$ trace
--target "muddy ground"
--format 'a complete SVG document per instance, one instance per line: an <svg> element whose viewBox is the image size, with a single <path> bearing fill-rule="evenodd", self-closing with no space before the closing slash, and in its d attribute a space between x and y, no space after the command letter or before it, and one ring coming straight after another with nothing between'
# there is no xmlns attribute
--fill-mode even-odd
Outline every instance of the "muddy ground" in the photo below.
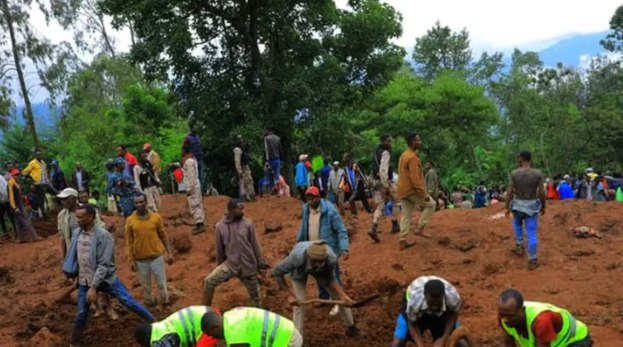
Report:
<svg viewBox="0 0 623 347"><path fill-rule="evenodd" d="M372 244L366 235L372 217L361 212L358 219L345 218L351 237L351 258L342 265L346 292L356 300L376 292L391 293L365 307L355 310L355 318L366 337L346 339L339 317L330 317L326 309L309 309L306 317L305 346L341 347L346 346L378 347L390 345L404 288L415 278L422 275L439 275L456 285L463 299L460 322L471 329L479 346L498 346L500 331L496 320L497 296L504 288L513 287L520 289L528 300L550 302L568 309L588 325L597 345L614 347L623 346L623 217L623 204L570 201L551 203L541 222L539 255L542 265L537 271L527 271L527 260L512 254L514 240L510 221L504 218L489 219L503 210L500 205L478 210L449 210L435 213L428 229L435 239L417 239L418 245L404 252L398 252L397 236L389 233L389 219L382 222L381 244ZM38 233L50 235L47 240L32 244L3 243L0 248L0 346L67 346L76 311L75 294L67 300L57 300L68 290L60 269L61 256L55 222L37 223ZM215 266L213 226L225 211L227 197L212 197L203 199L209 231L199 236L190 236L192 226L185 224L186 198L181 196L165 196L163 216L177 248L188 252L176 254L176 263L168 268L169 286L175 297L173 305L166 311L152 311L159 319L178 309L201 302L202 280ZM269 198L247 206L247 216L254 221L267 259L273 265L291 250L300 221L302 203L292 198ZM134 346L132 331L139 319L122 309L120 321L114 322L106 317L91 318L85 337L85 346ZM125 252L125 241L122 234L123 218L106 216L106 224L116 226L116 257L119 277L137 299L143 300L136 274L130 272ZM246 292L238 280L233 280L217 289L215 306L224 309L249 303ZM280 292L272 279L267 279L262 289L265 307L291 318L291 312L286 303L287 293ZM603 239L576 239L571 229L585 224L602 233ZM265 227L282 227L282 231L265 234ZM308 283L309 296L316 295L315 282ZM50 333L33 338L44 326Z"/></svg>

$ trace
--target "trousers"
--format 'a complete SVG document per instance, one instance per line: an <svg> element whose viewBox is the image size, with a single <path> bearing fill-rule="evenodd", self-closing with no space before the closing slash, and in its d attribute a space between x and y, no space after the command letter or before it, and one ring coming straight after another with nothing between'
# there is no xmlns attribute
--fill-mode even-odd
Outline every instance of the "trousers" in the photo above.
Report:
<svg viewBox="0 0 623 347"><path fill-rule="evenodd" d="M373 217L373 224L377 224L379 220L384 214L387 202L385 199L385 193L381 186L381 189L375 189L373 196L376 206L376 208ZM398 208L395 197L396 191L396 187L393 183L390 187L391 198L390 201L393 207L392 210L392 220L396 220L398 213Z"/></svg>
<svg viewBox="0 0 623 347"><path fill-rule="evenodd" d="M304 335L303 328L304 319L305 311L305 306L303 305L301 306L295 306L293 309L293 319L295 327L300 333ZM293 280L292 283L295 294L298 301L306 300L306 288L307 280ZM345 326L350 327L354 325L354 320L351 309L343 306L339 306L339 311ZM331 299L337 299L338 297L337 293L331 288L327 288L331 294Z"/></svg>
<svg viewBox="0 0 623 347"><path fill-rule="evenodd" d="M158 212L160 208L161 201L159 188L156 186L151 186L153 187L149 187L144 190L144 194L146 195L147 201L147 207L153 211Z"/></svg>
<svg viewBox="0 0 623 347"><path fill-rule="evenodd" d="M115 279L112 285L105 283L101 285L97 288L98 291L106 293L115 298L126 308L140 317L144 321L148 323L152 323L156 321L153 315L144 307L137 302L126 289L119 279ZM75 345L79 344L83 333L86 328L87 322L89 316L90 306L87 301L87 293L90 287L81 285L78 288L78 311L73 329L71 335L71 344Z"/></svg>
<svg viewBox="0 0 623 347"><path fill-rule="evenodd" d="M415 208L418 207L424 207L418 223L418 229L423 230L428 223L436 207L436 202L431 197L428 201L425 201L425 197L409 196L409 197L401 199L402 209L403 207L402 214L400 240L406 240L407 237L410 231L411 223L411 218Z"/></svg>
<svg viewBox="0 0 623 347"><path fill-rule="evenodd" d="M0 228L3 233L7 233L8 231L6 224L6 222L5 217L9 217L8 218L13 227L13 231L15 234L17 230L15 217L9 202L4 202L6 203L0 203Z"/></svg>
<svg viewBox="0 0 623 347"><path fill-rule="evenodd" d="M318 282L319 298L322 299L330 299L331 295L329 291L323 286L319 283ZM335 267L335 278L337 282L341 285L342 285L341 272L339 266L339 262Z"/></svg>
<svg viewBox="0 0 623 347"><path fill-rule="evenodd" d="M204 281L204 288L209 289L213 289L237 276L246 288L255 307L261 307L260 286L257 276L247 277L242 277L235 275L223 262L206 277Z"/></svg>
<svg viewBox="0 0 623 347"><path fill-rule="evenodd" d="M513 211L513 227L515 235L516 240L516 244L521 245L524 243L523 236L523 229L525 224L526 233L528 240L528 253L531 260L537 259L538 237L537 238L538 220L538 214L531 216L523 212L519 211Z"/></svg>
<svg viewBox="0 0 623 347"><path fill-rule="evenodd" d="M151 305L155 304L152 289L152 273L157 285L159 294L159 301L162 305L168 303L168 297L166 273L166 267L164 257L162 255L156 258L145 260L136 260L139 276L144 298L147 304Z"/></svg>
<svg viewBox="0 0 623 347"><path fill-rule="evenodd" d="M191 194L187 196L190 210L196 224L204 223L205 217L202 200L202 194L200 189L193 189Z"/></svg>

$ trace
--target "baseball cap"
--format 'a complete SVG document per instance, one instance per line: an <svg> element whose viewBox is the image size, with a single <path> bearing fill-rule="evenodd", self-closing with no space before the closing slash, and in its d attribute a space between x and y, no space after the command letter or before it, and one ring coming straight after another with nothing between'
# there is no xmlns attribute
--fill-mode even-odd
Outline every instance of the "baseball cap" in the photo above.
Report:
<svg viewBox="0 0 623 347"><path fill-rule="evenodd" d="M340 165L339 161L336 161L332 164L335 166L339 166Z"/></svg>
<svg viewBox="0 0 623 347"><path fill-rule="evenodd" d="M308 157L308 155L306 154L301 154L299 157L299 161L303 161L307 159Z"/></svg>
<svg viewBox="0 0 623 347"><path fill-rule="evenodd" d="M65 188L59 195L58 193L57 197L62 199L67 198L71 196L76 197L78 197L78 193L75 189L71 188Z"/></svg>
<svg viewBox="0 0 623 347"><path fill-rule="evenodd" d="M569 175L565 175L564 174L563 179L570 179L570 176Z"/></svg>
<svg viewBox="0 0 623 347"><path fill-rule="evenodd" d="M318 187L309 187L306 192L306 195L311 195L316 197L320 197L320 191Z"/></svg>
<svg viewBox="0 0 623 347"><path fill-rule="evenodd" d="M145 143L143 147L143 149L151 149L151 147L150 143Z"/></svg>
<svg viewBox="0 0 623 347"><path fill-rule="evenodd" d="M591 167L587 168L585 172L588 173L592 173L593 172L593 168L589 168Z"/></svg>
<svg viewBox="0 0 623 347"><path fill-rule="evenodd" d="M20 173L19 169L14 169L12 170L11 171L11 175L16 176L20 174Z"/></svg>

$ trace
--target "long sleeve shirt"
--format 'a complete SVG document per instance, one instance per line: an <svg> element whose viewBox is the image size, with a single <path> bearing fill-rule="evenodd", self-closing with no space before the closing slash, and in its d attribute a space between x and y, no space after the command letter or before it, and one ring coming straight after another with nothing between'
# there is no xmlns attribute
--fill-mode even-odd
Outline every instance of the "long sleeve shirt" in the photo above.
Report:
<svg viewBox="0 0 623 347"><path fill-rule="evenodd" d="M425 178L427 190L429 194L436 194L438 191L439 184L438 179L437 172L433 169L431 169L426 173Z"/></svg>
<svg viewBox="0 0 623 347"><path fill-rule="evenodd" d="M398 198L406 198L410 196L423 197L428 196L424 181L424 176L420 160L416 152L411 149L407 149L400 157L399 166L399 174L397 192Z"/></svg>
<svg viewBox="0 0 623 347"><path fill-rule="evenodd" d="M184 182L187 188L187 191L191 193L195 192L197 190L201 191L201 187L199 179L198 171L197 166L197 162L194 157L189 157L185 159L183 168L184 178Z"/></svg>
<svg viewBox="0 0 623 347"><path fill-rule="evenodd" d="M324 267L315 272L311 266L310 261L307 255L307 250L313 243L327 243L324 241L311 241L307 242L299 242L285 259L278 263L273 270L273 276L279 281L285 281L285 275L289 274L292 280L305 280L308 275L312 275L319 284L328 285L335 280L335 268L337 265L338 259L330 246L327 250L327 257L324 263Z"/></svg>
<svg viewBox="0 0 623 347"><path fill-rule="evenodd" d="M50 183L45 162L34 159L29 162L28 166L20 173L24 176L30 176L36 185L44 183Z"/></svg>
<svg viewBox="0 0 623 347"><path fill-rule="evenodd" d="M152 149L149 153L148 160L151 164L156 175L160 175L162 167L161 162L161 160L159 154L153 150Z"/></svg>
<svg viewBox="0 0 623 347"><path fill-rule="evenodd" d="M14 177L11 178L8 184L9 200L11 208L14 210L18 208L23 212L24 209L23 204L23 199L21 189Z"/></svg>
<svg viewBox="0 0 623 347"><path fill-rule="evenodd" d="M389 189L390 184L389 177L389 165L391 157L391 155L389 151L385 150L386 151L383 151L379 167L379 175L382 187L385 189Z"/></svg>
<svg viewBox="0 0 623 347"><path fill-rule="evenodd" d="M230 220L225 216L216 224L216 247L218 264L224 263L231 272L236 275L242 277L247 277L256 276L259 272L260 268L266 265L261 248L253 223L247 217L240 220Z"/></svg>
<svg viewBox="0 0 623 347"><path fill-rule="evenodd" d="M168 235L163 223L161 216L157 213L149 211L146 216L140 216L135 212L127 219L125 229L127 257L129 262L132 263L136 260L145 260L157 258L165 253L166 247L168 240Z"/></svg>
<svg viewBox="0 0 623 347"><path fill-rule="evenodd" d="M241 148L237 147L234 150L235 167L238 174L238 175L242 175L243 173L243 169L241 163L241 159L243 152Z"/></svg>

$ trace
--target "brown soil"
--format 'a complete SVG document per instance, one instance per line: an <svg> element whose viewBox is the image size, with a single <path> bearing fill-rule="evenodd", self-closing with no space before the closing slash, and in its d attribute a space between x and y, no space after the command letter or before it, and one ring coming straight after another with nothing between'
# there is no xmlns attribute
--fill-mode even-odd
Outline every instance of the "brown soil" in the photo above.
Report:
<svg viewBox="0 0 623 347"><path fill-rule="evenodd" d="M623 236L623 204L572 201L551 203L541 222L539 255L542 266L535 271L527 271L527 260L513 254L514 240L509 219L488 219L501 211L502 206L476 210L451 210L435 213L427 231L436 236L432 239L417 238L418 245L404 252L398 251L397 235L390 234L390 220L381 223L381 244L372 244L366 235L372 218L361 211L358 218L345 217L351 236L351 258L342 265L346 292L357 301L380 291L385 295L354 312L358 325L367 337L348 339L338 317L329 317L327 309L308 309L305 330L305 346L353 346L372 347L387 346L391 343L403 290L415 278L422 275L439 275L456 285L464 301L460 321L471 331L478 346L497 346L500 333L497 321L497 296L504 288L517 287L530 300L550 302L568 309L588 326L597 344L613 347L623 346L623 292L621 288ZM45 326L58 340L54 346L67 346L76 311L75 295L65 300L57 300L67 289L60 267L61 257L55 224L38 225L40 234L51 235L46 241L29 244L4 243L0 248L0 346L31 345L30 339ZM168 268L169 285L177 301L165 311L152 311L159 319L178 309L200 302L203 279L215 266L214 225L225 210L227 197L211 197L204 200L208 232L190 237L192 227L175 221L186 218L187 203L184 196L165 196L163 216L178 251L175 264ZM246 212L259 230L264 224L277 223L284 229L275 233L258 232L267 260L273 265L289 252L294 243L300 220L300 202L290 198L269 198L247 205ZM121 309L119 321L114 322L106 317L91 318L85 336L86 346L133 346L132 333L138 318ZM108 216L105 223L116 226L118 275L136 298L142 300L137 275L130 272L125 253L125 239L121 238L123 219ZM250 303L245 290L237 279L218 287L214 306L225 309ZM286 302L287 293L280 292L272 279L265 279L262 291L265 307L291 318L291 312ZM593 228L604 238L576 239L572 229L583 225ZM315 286L311 280L307 291L310 297L317 295ZM57 341L46 332L47 341Z"/></svg>

